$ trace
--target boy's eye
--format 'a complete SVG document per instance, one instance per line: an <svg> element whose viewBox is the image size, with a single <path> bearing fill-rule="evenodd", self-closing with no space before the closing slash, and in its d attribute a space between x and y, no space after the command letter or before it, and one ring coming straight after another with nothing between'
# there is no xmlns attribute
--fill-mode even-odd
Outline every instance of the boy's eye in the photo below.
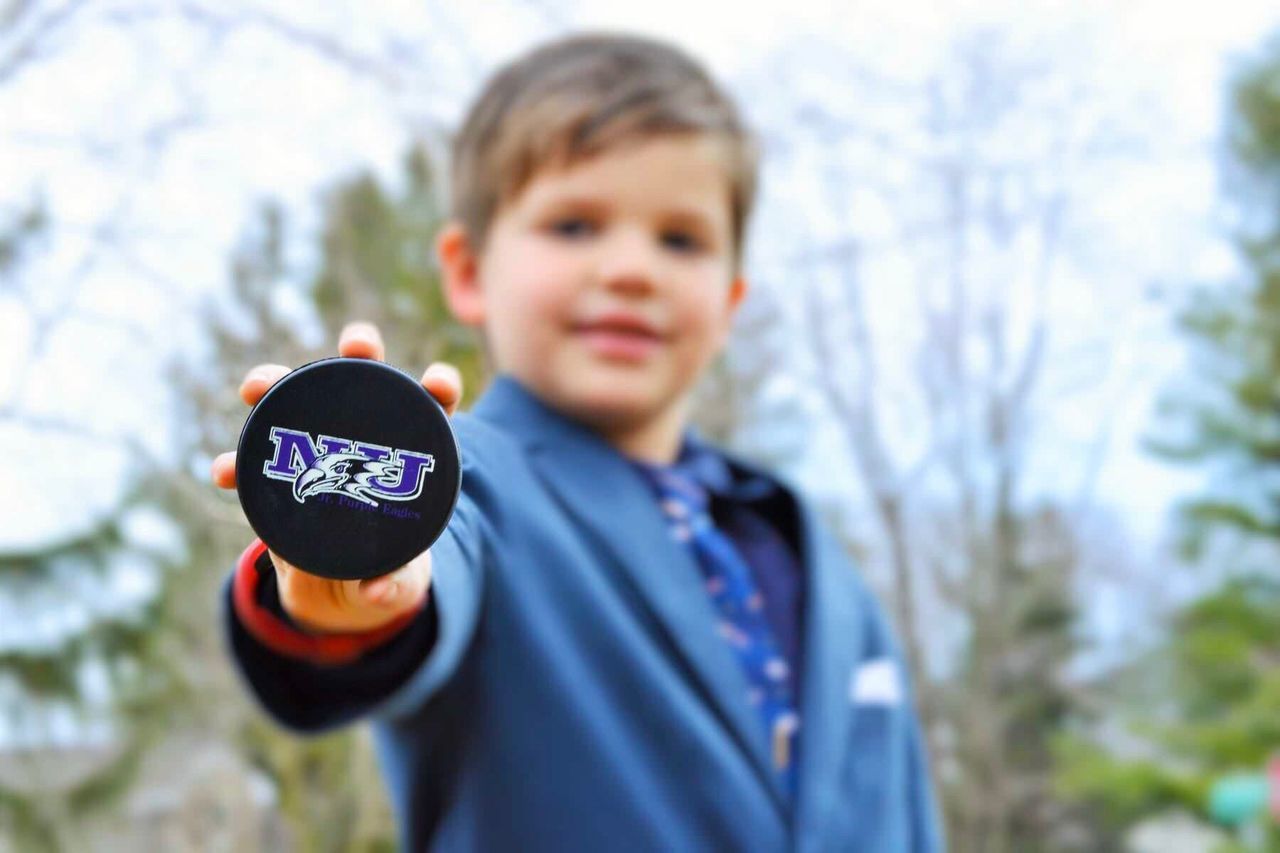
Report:
<svg viewBox="0 0 1280 853"><path fill-rule="evenodd" d="M576 237L585 236L591 232L592 228L591 224L586 220L579 218L569 218L555 221L551 226L551 230L558 235L568 237Z"/></svg>
<svg viewBox="0 0 1280 853"><path fill-rule="evenodd" d="M555 220L550 224L549 229L555 235L567 238L581 238L589 236L599 231L596 223L589 219L578 217L569 217ZM664 232L660 235L662 245L682 253L696 252L702 249L702 242L692 233L677 230Z"/></svg>
<svg viewBox="0 0 1280 853"><path fill-rule="evenodd" d="M669 247L683 252L698 250L701 246L700 242L694 237L686 232L666 232L662 237L663 243Z"/></svg>

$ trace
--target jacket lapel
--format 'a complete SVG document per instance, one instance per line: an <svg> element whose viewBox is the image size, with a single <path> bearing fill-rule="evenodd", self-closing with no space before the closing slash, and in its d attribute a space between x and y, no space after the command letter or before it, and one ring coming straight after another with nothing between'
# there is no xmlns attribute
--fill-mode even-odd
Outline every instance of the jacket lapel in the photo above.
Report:
<svg viewBox="0 0 1280 853"><path fill-rule="evenodd" d="M622 581L634 590L684 664L698 688L747 756L781 811L785 806L770 768L769 747L757 715L747 702L747 680L727 643L715 630L717 619L693 555L673 539L648 484L625 458L589 429L550 410L509 377L498 376L472 411L478 416L499 424L526 444L533 465L569 514L576 518L596 545L611 557Z"/></svg>
<svg viewBox="0 0 1280 853"><path fill-rule="evenodd" d="M804 642L805 646L801 703L800 756L796 826L798 849L806 849L803 836L820 835L825 820L841 794L841 772L847 761L847 740L850 733L853 713L849 682L862 653L864 630L857 607L858 597L848 560L832 538L823 534L817 519L804 503L799 503L802 550L801 557L806 573Z"/></svg>

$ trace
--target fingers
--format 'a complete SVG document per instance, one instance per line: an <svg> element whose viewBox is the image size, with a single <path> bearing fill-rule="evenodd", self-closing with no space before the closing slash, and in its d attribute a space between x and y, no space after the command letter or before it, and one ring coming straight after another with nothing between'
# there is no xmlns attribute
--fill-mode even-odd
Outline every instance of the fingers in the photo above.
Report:
<svg viewBox="0 0 1280 853"><path fill-rule="evenodd" d="M371 322L352 322L345 325L340 334L338 348L339 356L353 358L366 358L381 361L385 359L385 347L379 331Z"/></svg>
<svg viewBox="0 0 1280 853"><path fill-rule="evenodd" d="M256 366L248 371L239 388L239 394L244 403L251 406L256 405L274 384L291 371L287 366L275 364L263 364ZM235 489L235 452L226 452L216 456L211 465L211 476L216 486L226 489Z"/></svg>
<svg viewBox="0 0 1280 853"><path fill-rule="evenodd" d="M291 371L288 367L276 364L260 364L249 370L239 388L239 393L243 401L248 405L252 406L256 404L274 384Z"/></svg>
<svg viewBox="0 0 1280 853"><path fill-rule="evenodd" d="M339 342L339 354L343 356L384 360L385 350L380 333L373 324L365 322L352 322L343 328ZM239 388L239 394L243 402L250 406L256 405L273 385L289 373L291 368L283 365L267 363L255 366L247 372ZM235 453L223 453L216 457L211 464L211 478L219 488L235 489Z"/></svg>
<svg viewBox="0 0 1280 853"><path fill-rule="evenodd" d="M443 362L435 362L427 368L423 375L421 383L441 405L450 416L454 414L462 397L462 381L460 373L453 365Z"/></svg>
<svg viewBox="0 0 1280 853"><path fill-rule="evenodd" d="M384 576L365 582L361 582L358 588L361 598L367 603L389 608L402 592L402 586L400 580L392 576Z"/></svg>
<svg viewBox="0 0 1280 853"><path fill-rule="evenodd" d="M225 489L235 489L235 473L236 453L232 451L220 454L214 459L211 465L211 476L214 483L217 487Z"/></svg>
<svg viewBox="0 0 1280 853"><path fill-rule="evenodd" d="M340 335L338 348L339 356L385 360L385 347L378 329L373 324L365 322L354 322L346 325ZM290 372L290 368L276 364L262 364L250 369L238 390L242 399L247 405L255 405L274 384Z"/></svg>

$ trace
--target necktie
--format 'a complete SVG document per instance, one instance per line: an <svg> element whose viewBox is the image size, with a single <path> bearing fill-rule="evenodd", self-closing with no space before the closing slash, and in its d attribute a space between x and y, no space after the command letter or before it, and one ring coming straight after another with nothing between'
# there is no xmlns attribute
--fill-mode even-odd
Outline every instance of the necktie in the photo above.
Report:
<svg viewBox="0 0 1280 853"><path fill-rule="evenodd" d="M782 656L764 614L764 602L748 566L728 536L716 527L708 508L710 499L705 488L692 477L673 467L661 468L645 468L660 497L660 504L675 538L692 550L703 573L706 589L720 617L716 628L733 649L748 679L747 701L758 711L770 743L774 770L788 795L794 796L796 749L799 721L794 699L794 680L786 659Z"/></svg>

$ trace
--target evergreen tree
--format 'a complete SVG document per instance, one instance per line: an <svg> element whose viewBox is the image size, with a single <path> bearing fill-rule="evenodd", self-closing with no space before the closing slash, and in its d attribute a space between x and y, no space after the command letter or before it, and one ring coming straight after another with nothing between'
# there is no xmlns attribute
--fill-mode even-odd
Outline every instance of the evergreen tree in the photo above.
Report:
<svg viewBox="0 0 1280 853"><path fill-rule="evenodd" d="M181 370L176 378L189 409L181 419L191 428L186 440L193 454L207 458L232 446L248 412L234 392L250 366L267 361L295 366L334 355L338 330L352 319L375 322L384 334L388 361L416 375L435 359L457 364L463 374L467 405L481 387L483 368L475 334L453 321L444 305L433 243L444 217L436 174L424 149L415 146L406 155L398 187L387 187L367 173L342 182L326 194L316 270L299 273L287 261L302 236L291 236L285 212L273 204L264 204L246 229L244 241L232 260L230 305L208 311L209 352ZM250 756L276 783L280 808L293 833L295 849L321 851L394 849L395 830L364 726L306 739L284 732L255 709L249 712L241 686L235 685L239 715L233 734ZM220 524L200 514L188 518L188 527L202 537L199 560L217 569L209 574L220 583L231 563L253 536L236 508L234 523ZM215 584L205 584L199 595L207 600L219 594ZM233 495L213 495L222 509L235 504ZM207 481L191 485L208 490Z"/></svg>
<svg viewBox="0 0 1280 853"><path fill-rule="evenodd" d="M1244 63L1232 78L1225 127L1224 183L1237 212L1235 242L1245 273L1236 283L1197 289L1179 320L1193 354L1193 379L1164 398L1151 449L1168 459L1199 465L1209 474L1205 491L1178 509L1180 541L1187 556L1199 560L1222 586L1182 609L1172 621L1168 641L1112 677L1111 710L1123 734L1100 738L1080 734L1061 740L1063 792L1092 803L1101 822L1115 832L1146 816L1178 806L1207 817L1207 794L1213 781L1230 772L1261 772L1269 756L1280 749L1280 674L1280 574L1274 566L1280 547L1280 34L1276 34L1258 56ZM1271 850L1280 847L1280 835L1271 834Z"/></svg>
<svg viewBox="0 0 1280 853"><path fill-rule="evenodd" d="M1133 662L1129 672L1116 674L1109 698L1111 714L1125 724L1126 735L1102 740L1075 735L1062 737L1057 746L1063 764L1058 788L1065 797L1089 804L1105 836L1115 837L1139 820L1178 809L1209 819L1209 792L1216 781L1235 773L1261 774L1268 758L1280 748L1280 719L1275 712L1280 699L1280 619L1280 579L1255 577L1236 578L1179 611L1173 620L1167 645ZM1280 833L1272 832L1270 843L1280 848Z"/></svg>
<svg viewBox="0 0 1280 853"><path fill-rule="evenodd" d="M88 517L83 509L68 513L66 526L35 543L23 543L16 523L0 545L0 835L23 849L58 849L76 845L75 822L110 808L134 777L140 759L168 715L187 695L185 678L169 663L167 605L175 593L176 571L183 557L181 539L173 516L164 509L170 496L164 475L144 457L136 457L132 480L121 485L121 497L99 517ZM28 296L22 275L25 260L38 249L49 219L38 201L0 228L0 286L21 300ZM25 435L39 435L47 425L23 411L20 399L0 400L0 421ZM57 424L61 447L86 458L98 439L87 425ZM59 461L28 456L27 464L38 472ZM20 478L10 488L40 488Z"/></svg>
<svg viewBox="0 0 1280 853"><path fill-rule="evenodd" d="M484 377L476 333L454 321L445 305L439 272L434 257L434 239L445 219L440 182L424 149L415 146L405 157L402 188L396 193L380 186L372 176L362 176L339 187L328 199L326 228L322 238L323 266L309 293L326 331L324 354L332 354L339 330L346 322L356 319L372 319L382 330L389 359L416 374L434 360L448 360L463 373L464 392L470 401L478 394Z"/></svg>
<svg viewBox="0 0 1280 853"><path fill-rule="evenodd" d="M1237 544L1263 546L1269 554L1280 537L1280 350L1280 34L1272 39L1259 57L1242 68L1233 82L1226 131L1225 183L1237 210L1235 244L1246 273L1233 285L1198 289L1180 321L1192 345L1197 382L1162 401L1160 435L1150 442L1155 451L1171 459L1203 464L1213 477L1207 493L1182 507L1186 551L1193 556L1203 555L1218 534L1231 535Z"/></svg>

